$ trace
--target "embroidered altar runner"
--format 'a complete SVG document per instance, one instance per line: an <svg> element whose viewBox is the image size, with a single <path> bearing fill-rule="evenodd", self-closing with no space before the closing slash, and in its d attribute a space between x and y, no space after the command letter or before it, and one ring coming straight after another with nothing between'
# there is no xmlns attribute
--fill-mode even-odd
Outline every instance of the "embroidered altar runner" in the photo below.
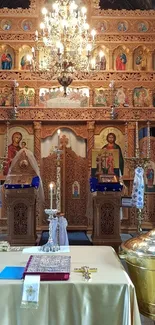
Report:
<svg viewBox="0 0 155 325"><path fill-rule="evenodd" d="M66 256L56 255L58 256L52 255L35 255L33 256L31 255L26 266L24 273L24 279L26 275L40 275L40 280L43 281L53 281L64 280L68 280L70 275L70 264L71 258L70 256Z"/></svg>
<svg viewBox="0 0 155 325"><path fill-rule="evenodd" d="M134 178L132 194L132 206L136 207L138 209L143 209L144 205L144 169L141 167L137 167L135 170L135 174Z"/></svg>

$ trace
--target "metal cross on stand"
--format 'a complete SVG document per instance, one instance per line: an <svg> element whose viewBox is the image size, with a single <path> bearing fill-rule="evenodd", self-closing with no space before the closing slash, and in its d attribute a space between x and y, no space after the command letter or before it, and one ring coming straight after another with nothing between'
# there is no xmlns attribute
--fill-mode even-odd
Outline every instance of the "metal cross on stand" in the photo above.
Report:
<svg viewBox="0 0 155 325"><path fill-rule="evenodd" d="M108 155L107 151L103 150L105 151L99 153L96 159L97 171L96 175L100 175L103 174L103 169L106 170L106 160L108 156Z"/></svg>

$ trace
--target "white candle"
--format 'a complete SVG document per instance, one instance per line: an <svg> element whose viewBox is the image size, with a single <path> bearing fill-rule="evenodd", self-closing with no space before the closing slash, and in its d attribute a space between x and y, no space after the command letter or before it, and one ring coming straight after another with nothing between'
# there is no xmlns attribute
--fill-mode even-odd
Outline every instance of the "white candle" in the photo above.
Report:
<svg viewBox="0 0 155 325"><path fill-rule="evenodd" d="M125 158L128 157L128 124L126 121L125 126L125 143L124 156Z"/></svg>
<svg viewBox="0 0 155 325"><path fill-rule="evenodd" d="M50 208L52 211L53 199L53 185L51 182L50 187Z"/></svg>
<svg viewBox="0 0 155 325"><path fill-rule="evenodd" d="M59 128L57 132L58 136L58 148L60 148L60 130Z"/></svg>

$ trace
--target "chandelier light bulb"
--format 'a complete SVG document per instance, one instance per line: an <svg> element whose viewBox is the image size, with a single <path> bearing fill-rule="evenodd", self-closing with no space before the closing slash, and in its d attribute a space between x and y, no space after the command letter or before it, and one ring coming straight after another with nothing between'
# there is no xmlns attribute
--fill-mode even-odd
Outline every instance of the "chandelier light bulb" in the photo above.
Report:
<svg viewBox="0 0 155 325"><path fill-rule="evenodd" d="M72 12L77 9L77 6L75 2L73 2L75 1L71 2L70 7L70 11Z"/></svg>
<svg viewBox="0 0 155 325"><path fill-rule="evenodd" d="M100 61L101 59L104 55L104 52L101 50L99 53Z"/></svg>
<svg viewBox="0 0 155 325"><path fill-rule="evenodd" d="M92 48L91 44L87 44L86 48L87 52L89 52L93 49Z"/></svg>
<svg viewBox="0 0 155 325"><path fill-rule="evenodd" d="M53 3L53 9L56 13L57 12L59 11L59 4L57 3Z"/></svg>
<svg viewBox="0 0 155 325"><path fill-rule="evenodd" d="M91 34L94 41L96 35L96 31L93 29L91 32Z"/></svg>
<svg viewBox="0 0 155 325"><path fill-rule="evenodd" d="M28 54L26 57L29 63L30 61L30 64L32 60L32 56Z"/></svg>
<svg viewBox="0 0 155 325"><path fill-rule="evenodd" d="M43 37L43 41L47 46L48 41L47 37Z"/></svg>
<svg viewBox="0 0 155 325"><path fill-rule="evenodd" d="M58 54L62 54L63 50L63 45L59 40L56 44L56 46L58 50Z"/></svg>
<svg viewBox="0 0 155 325"><path fill-rule="evenodd" d="M42 29L42 31L45 27L44 23L42 23L44 22L40 23L40 29Z"/></svg>
<svg viewBox="0 0 155 325"><path fill-rule="evenodd" d="M64 19L62 22L62 26L65 30L68 26L68 24L67 20Z"/></svg>
<svg viewBox="0 0 155 325"><path fill-rule="evenodd" d="M81 10L82 14L85 15L87 11L86 7L82 7Z"/></svg>
<svg viewBox="0 0 155 325"><path fill-rule="evenodd" d="M93 70L95 69L96 61L94 57L91 61L91 65Z"/></svg>
<svg viewBox="0 0 155 325"><path fill-rule="evenodd" d="M89 30L89 25L90 24L86 23L85 22L84 27L85 30Z"/></svg>
<svg viewBox="0 0 155 325"><path fill-rule="evenodd" d="M42 14L45 15L47 15L48 12L46 8L43 8L42 10Z"/></svg>

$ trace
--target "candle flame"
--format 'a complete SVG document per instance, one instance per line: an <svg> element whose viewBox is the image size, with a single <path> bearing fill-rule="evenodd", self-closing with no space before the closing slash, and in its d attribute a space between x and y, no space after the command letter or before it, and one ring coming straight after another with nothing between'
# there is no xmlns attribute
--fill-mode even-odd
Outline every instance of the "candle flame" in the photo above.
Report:
<svg viewBox="0 0 155 325"><path fill-rule="evenodd" d="M50 185L50 189L53 189L53 183L50 183L49 187Z"/></svg>

